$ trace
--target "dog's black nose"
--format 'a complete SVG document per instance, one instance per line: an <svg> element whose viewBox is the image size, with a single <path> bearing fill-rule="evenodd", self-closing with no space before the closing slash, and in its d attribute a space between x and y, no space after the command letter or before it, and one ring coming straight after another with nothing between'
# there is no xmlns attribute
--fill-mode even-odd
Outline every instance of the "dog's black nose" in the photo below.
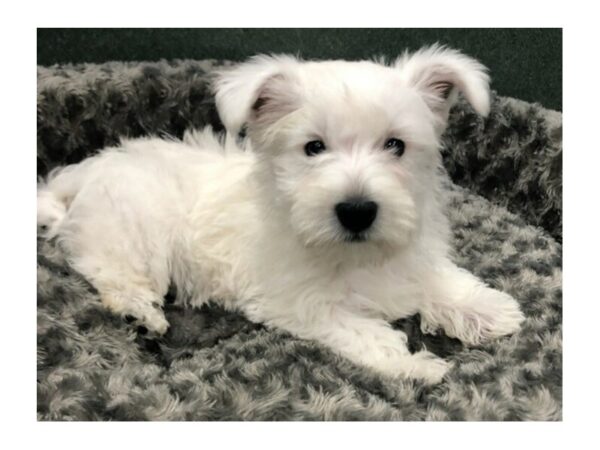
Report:
<svg viewBox="0 0 600 450"><path fill-rule="evenodd" d="M335 212L341 224L348 230L354 233L359 233L369 228L376 218L378 207L377 203L372 201L356 200L351 200L346 202L342 202L335 205Z"/></svg>

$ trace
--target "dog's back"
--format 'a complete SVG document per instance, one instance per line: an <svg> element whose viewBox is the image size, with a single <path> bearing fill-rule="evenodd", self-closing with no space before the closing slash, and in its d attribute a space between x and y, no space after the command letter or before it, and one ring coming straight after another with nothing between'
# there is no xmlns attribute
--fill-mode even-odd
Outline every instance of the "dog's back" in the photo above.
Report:
<svg viewBox="0 0 600 450"><path fill-rule="evenodd" d="M213 134L211 129L187 133L182 141L148 138L124 140L120 146L106 149L80 163L57 169L38 185L38 229L47 239L56 238L67 253L74 268L84 275L98 290L104 303L115 312L140 318L146 326L155 325L156 331L164 332L166 321L153 316L150 304L160 305L171 281L194 279L196 283L179 283L180 293L200 302L206 301L214 289L204 292L210 286L202 270L192 262L199 261L219 267L218 260L224 250L219 247L219 236L229 233L243 238L243 233L237 229L243 226L234 214L225 213L223 205L228 205L241 211L254 208L244 200L248 195L245 185L253 160L253 154ZM193 245L194 240L203 241L204 245ZM204 249L201 255L194 254L197 248ZM189 270L197 270L194 277L189 275Z"/></svg>

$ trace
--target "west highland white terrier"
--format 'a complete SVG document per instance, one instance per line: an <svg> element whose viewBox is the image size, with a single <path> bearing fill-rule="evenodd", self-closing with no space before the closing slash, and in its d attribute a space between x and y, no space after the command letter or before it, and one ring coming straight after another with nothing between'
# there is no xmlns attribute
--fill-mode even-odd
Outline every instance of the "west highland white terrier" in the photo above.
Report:
<svg viewBox="0 0 600 450"><path fill-rule="evenodd" d="M389 322L420 312L424 332L441 329L469 345L515 332L524 318L514 298L491 288L465 270L457 267L449 258L449 226L443 211L440 136L446 127L449 110L460 91L476 111L485 116L490 109L489 78L482 64L454 50L434 45L391 62L302 61L290 56L259 56L216 75L214 86L217 107L228 134L221 138L209 129L187 132L182 141L147 138L127 140L84 161L52 172L38 187L38 223L48 239L55 237L69 256L70 264L94 285L105 307L162 335L169 327L161 308L170 283L175 283L178 304L199 306L211 300L244 313L250 320L288 331L298 337L318 341L357 364L367 366L385 375L419 378L428 383L440 382L450 364L426 350L409 353L406 334L391 327ZM247 139L237 138L242 127L247 128Z"/></svg>

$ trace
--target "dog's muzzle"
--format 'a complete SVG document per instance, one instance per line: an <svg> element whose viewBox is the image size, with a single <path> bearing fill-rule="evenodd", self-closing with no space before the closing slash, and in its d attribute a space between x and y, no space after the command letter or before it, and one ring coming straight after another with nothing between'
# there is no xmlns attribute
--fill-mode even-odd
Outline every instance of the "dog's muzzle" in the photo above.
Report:
<svg viewBox="0 0 600 450"><path fill-rule="evenodd" d="M359 199L352 199L345 202L341 202L335 205L335 212L339 221L345 229L356 235L368 229L373 223L377 215L378 206L376 202Z"/></svg>

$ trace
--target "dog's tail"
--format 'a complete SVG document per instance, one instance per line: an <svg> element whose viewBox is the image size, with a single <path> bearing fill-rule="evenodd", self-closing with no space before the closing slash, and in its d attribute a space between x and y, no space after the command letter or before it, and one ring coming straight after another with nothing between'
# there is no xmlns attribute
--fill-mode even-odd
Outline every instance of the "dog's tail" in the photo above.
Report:
<svg viewBox="0 0 600 450"><path fill-rule="evenodd" d="M38 181L37 192L37 222L38 234L48 239L50 239L56 236L63 221L67 214L68 209L73 199L82 187L82 164L78 164L57 168L51 171L46 178Z"/></svg>

